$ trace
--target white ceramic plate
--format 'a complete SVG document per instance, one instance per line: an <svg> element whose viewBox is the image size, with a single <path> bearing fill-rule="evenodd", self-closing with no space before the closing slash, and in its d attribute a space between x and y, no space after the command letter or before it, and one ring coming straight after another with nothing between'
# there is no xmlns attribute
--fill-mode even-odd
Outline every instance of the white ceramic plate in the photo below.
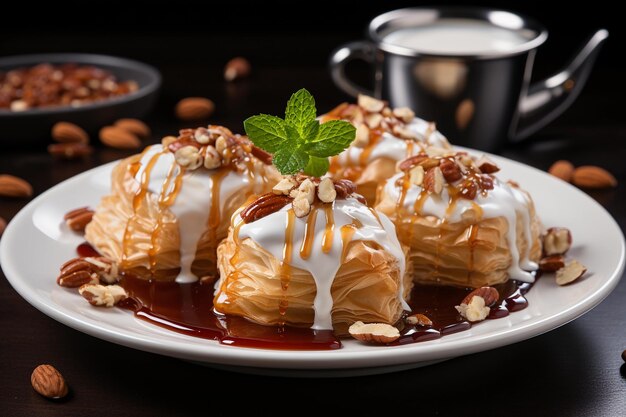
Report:
<svg viewBox="0 0 626 417"><path fill-rule="evenodd" d="M75 256L75 248L83 239L67 229L62 220L64 213L80 206L95 206L101 197L109 192L109 176L114 164L107 164L74 177L52 188L28 204L9 224L0 243L0 263L10 283L30 304L56 320L80 331L111 342L142 350L244 372L314 376L372 374L416 367L458 356L500 347L536 336L556 328L584 314L598 304L615 288L623 272L625 251L624 238L618 225L602 207L581 191L539 170L493 155L502 170L499 175L501 179L513 179L533 195L539 215L546 226L563 226L571 229L575 242L570 254L584 263L589 269L585 278L571 286L558 287L550 277L545 277L528 293L529 307L502 319L486 321L467 331L445 336L438 340L393 347L380 347L363 345L351 340L345 341L343 349L332 351L281 351L244 348L221 345L217 342L187 336L165 330L135 318L131 312L118 309L95 308L84 302L76 292L57 286L55 280L59 265Z"/></svg>

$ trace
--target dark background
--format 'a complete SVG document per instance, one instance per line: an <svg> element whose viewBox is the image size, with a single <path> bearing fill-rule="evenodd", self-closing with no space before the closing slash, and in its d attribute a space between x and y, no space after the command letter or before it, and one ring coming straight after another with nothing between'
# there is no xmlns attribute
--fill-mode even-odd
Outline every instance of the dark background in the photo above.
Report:
<svg viewBox="0 0 626 417"><path fill-rule="evenodd" d="M321 415L342 412L365 415L520 416L626 416L626 370L619 355L626 346L626 281L622 283L601 305L577 321L539 337L488 352L462 357L422 369L372 377L326 380L296 380L242 375L214 370L100 341L55 322L23 301L0 275L0 416L54 416L261 415L293 414L308 411ZM183 126L173 115L173 104L182 97L197 95L212 98L218 107L212 121L242 131L241 120L256 112L280 114L290 93L305 86L315 95L321 112L348 98L332 85L326 66L331 51L343 42L362 38L369 20L384 11L427 3L391 1L260 2L251 6L232 1L196 2L181 0L167 2L76 1L41 5L3 4L0 25L0 56L42 52L92 52L124 56L151 63L161 70L164 80L161 98L154 112L146 120L154 130L153 142ZM618 221L623 230L626 224L626 123L624 115L624 18L605 0L586 2L584 7L555 5L548 1L482 2L484 6L500 7L533 16L549 29L550 37L537 56L534 78L539 79L559 70L593 30L606 27L611 35L581 96L565 114L520 146L506 148L503 155L545 170L557 159L571 159L576 165L595 164L611 170L621 183L616 189L591 193ZM22 176L33 184L36 195L63 180L92 167L130 154L101 148L88 160L65 163L52 160L43 148L15 151L0 150L0 172ZM62 404L48 403L31 390L28 378L35 365L48 362L58 366L68 379L74 393ZM253 64L253 77L236 84L222 82L222 67L230 57L245 55ZM0 199L0 216L9 219L28 201ZM362 81L368 78L367 70L356 65L352 69Z"/></svg>
<svg viewBox="0 0 626 417"><path fill-rule="evenodd" d="M530 1L438 1L433 3L413 1L347 1L343 0L277 1L259 1L245 4L234 1L116 1L68 1L32 6L28 4L12 4L0 25L0 55L62 51L108 53L130 57L161 66L173 60L188 63L191 70L204 71L207 77L219 76L226 61L237 54L247 57L257 69L270 68L318 68L326 65L331 51L342 43L363 37L370 19L383 12L403 7L435 5L477 5L507 9L533 17L547 27L550 33L548 41L542 46L535 65L534 79L543 78L560 69L594 30L607 27L611 35L599 59L589 85L591 92L620 93L625 91L621 76L625 68L626 34L623 15L614 8L611 0L589 1L578 7L571 2ZM202 86L202 81L190 77L190 91ZM570 112L566 117L575 120L584 116L580 113ZM623 107L621 103L614 106L605 106L608 113ZM621 80L617 85L606 86L607 78ZM165 92L175 76L165 76ZM307 77L302 77L301 84L307 84ZM602 123L610 120L600 115ZM213 91L218 99L221 91Z"/></svg>

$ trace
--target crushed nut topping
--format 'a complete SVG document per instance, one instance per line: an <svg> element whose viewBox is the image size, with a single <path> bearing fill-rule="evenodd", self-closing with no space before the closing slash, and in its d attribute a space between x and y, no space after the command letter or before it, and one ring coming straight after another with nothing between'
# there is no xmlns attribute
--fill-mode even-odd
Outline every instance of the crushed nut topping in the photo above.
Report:
<svg viewBox="0 0 626 417"><path fill-rule="evenodd" d="M329 178L316 178L303 175L286 176L275 185L272 191L259 197L247 206L240 214L243 220L248 224L277 211L291 202L296 217L303 217L309 214L313 205L317 202L323 203L331 203L337 199L345 199L349 197L354 197L364 204L364 198L356 193L356 187L353 182L344 179L335 181Z"/></svg>
<svg viewBox="0 0 626 417"><path fill-rule="evenodd" d="M211 125L207 127L201 127L194 129L180 129L178 137L168 136L162 139L163 146L173 153L176 161L180 166L190 170L195 170L203 167L209 170L216 169L224 165L230 165L240 171L244 171L253 159L258 160L267 165L272 163L271 155L252 144L246 136L235 134L223 126Z"/></svg>
<svg viewBox="0 0 626 417"><path fill-rule="evenodd" d="M406 107L391 109L386 101L382 101L365 95L360 95L356 104L343 103L338 106L326 114L322 116L322 121L337 119L350 121L357 129L356 138L352 145L362 148L366 147L370 142L372 137L379 136L384 132L391 132L395 136L403 140L420 141L427 139L428 133L424 137L413 130L406 127L415 119L415 113L410 109ZM427 131L431 132L435 130L434 123Z"/></svg>
<svg viewBox="0 0 626 417"><path fill-rule="evenodd" d="M422 186L425 191L435 194L440 194L446 185L451 196L474 200L478 194L486 195L488 191L494 189L494 179L492 174L500 169L492 162L484 157L477 162L464 152L453 152L447 151L443 155L435 156L423 153L409 157L398 164L398 169L404 172L404 176L397 180L396 185L401 187L405 184Z"/></svg>

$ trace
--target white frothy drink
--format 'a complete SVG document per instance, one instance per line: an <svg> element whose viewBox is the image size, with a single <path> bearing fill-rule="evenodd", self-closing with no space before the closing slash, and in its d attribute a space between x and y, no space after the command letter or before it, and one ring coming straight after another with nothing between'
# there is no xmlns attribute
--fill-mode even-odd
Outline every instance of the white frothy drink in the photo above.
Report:
<svg viewBox="0 0 626 417"><path fill-rule="evenodd" d="M497 26L485 21L469 19L442 19L430 24L425 25L399 29L388 34L383 39L385 43L412 49L418 52L446 55L489 54L506 53L527 42L537 34L527 30L514 30Z"/></svg>

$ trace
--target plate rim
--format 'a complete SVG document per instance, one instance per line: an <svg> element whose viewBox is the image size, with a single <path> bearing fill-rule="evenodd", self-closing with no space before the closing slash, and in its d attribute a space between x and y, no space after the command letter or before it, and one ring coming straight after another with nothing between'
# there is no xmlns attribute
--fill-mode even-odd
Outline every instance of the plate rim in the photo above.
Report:
<svg viewBox="0 0 626 417"><path fill-rule="evenodd" d="M602 205L580 190L564 181L561 186L568 187L600 209L614 227L618 235L620 246L617 267L592 294L561 311L529 323L517 323L510 328L493 333L460 339L438 347L439 338L427 346L421 343L397 346L369 347L365 350L297 351L242 348L222 345L215 341L207 340L207 347L185 344L184 340L163 342L98 326L74 314L69 314L56 308L37 295L31 292L26 280L22 280L16 264L9 256L8 242L12 241L18 230L16 225L27 219L30 214L48 195L94 174L99 170L106 171L120 161L113 161L78 174L59 183L39 195L18 212L9 223L0 242L0 264L8 281L21 297L38 310L57 321L76 330L104 340L136 349L177 358L218 364L268 368L299 369L320 369L320 361L326 369L379 367L435 360L459 356L459 350L464 355L492 349L511 344L537 336L562 326L590 311L607 297L619 283L624 269L626 254L626 245L623 232L613 217ZM548 174L534 167L500 156L468 148L456 147L456 149L485 154L497 161L503 160L524 169L530 169L548 177ZM416 359L416 345L420 351Z"/></svg>

